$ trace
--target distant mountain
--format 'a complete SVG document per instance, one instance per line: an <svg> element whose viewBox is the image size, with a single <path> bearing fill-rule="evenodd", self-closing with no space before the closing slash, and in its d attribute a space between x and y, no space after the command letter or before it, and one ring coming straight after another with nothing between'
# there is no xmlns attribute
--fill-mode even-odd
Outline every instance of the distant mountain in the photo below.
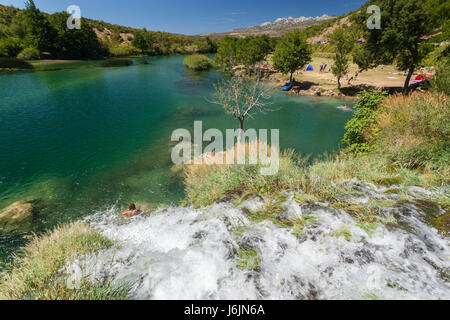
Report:
<svg viewBox="0 0 450 320"><path fill-rule="evenodd" d="M227 36L225 35L236 36L259 35L266 34L272 36L279 36L290 32L296 29L304 29L311 26L315 25L319 25L323 23L331 20L336 19L336 17L325 14L317 17L304 17L304 16L296 18L291 17L285 18L279 18L272 22L266 22L260 25L243 28L232 30L228 32L222 33L215 33L205 34L201 36Z"/></svg>

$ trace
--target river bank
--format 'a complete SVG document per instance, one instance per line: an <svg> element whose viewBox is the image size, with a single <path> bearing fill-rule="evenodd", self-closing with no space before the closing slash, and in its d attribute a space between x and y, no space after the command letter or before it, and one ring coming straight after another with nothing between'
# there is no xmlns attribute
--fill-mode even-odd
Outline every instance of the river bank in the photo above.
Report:
<svg viewBox="0 0 450 320"><path fill-rule="evenodd" d="M295 83L291 90L284 93L295 96L317 96L343 98L357 98L363 90L385 91L390 94L401 93L407 73L397 70L396 66L388 65L381 65L373 69L361 72L356 64L351 63L349 69L348 75L341 80L341 90L337 90L337 80L330 70L334 60L329 58L317 57L313 57L311 64L314 70L310 71L297 71L294 75ZM289 80L289 75L284 75L278 72L267 69L263 71L263 76L266 81L281 89ZM414 73L412 79L420 74L429 73L434 74L434 68L421 68ZM237 68L233 71L239 76L246 72L242 66ZM325 71L320 72L320 66L326 64Z"/></svg>

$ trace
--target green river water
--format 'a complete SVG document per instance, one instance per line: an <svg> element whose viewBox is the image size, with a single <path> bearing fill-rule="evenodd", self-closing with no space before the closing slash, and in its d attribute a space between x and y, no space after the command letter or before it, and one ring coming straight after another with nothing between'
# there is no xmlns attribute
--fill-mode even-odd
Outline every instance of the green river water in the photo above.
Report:
<svg viewBox="0 0 450 320"><path fill-rule="evenodd" d="M16 201L26 199L40 199L44 205L38 215L34 217L32 231L36 232L115 206L120 209L130 202L143 202L177 204L183 197L183 182L172 175L170 169L170 135L175 128L186 128L192 131L194 120L203 120L203 130L210 128L237 128L239 122L206 99L212 95L214 81L223 77L219 72L192 73L184 69L182 56L146 58L149 64L142 64L137 59L134 66L118 68L102 68L91 62L65 64L63 70L22 73L0 74L0 210ZM303 97L294 97L277 92L274 97L276 111L246 121L246 128L280 128L280 149L292 148L302 154L318 155L338 150L346 122L352 113L336 109L344 102L334 99ZM24 241L29 231L0 236L0 258L8 258Z"/></svg>

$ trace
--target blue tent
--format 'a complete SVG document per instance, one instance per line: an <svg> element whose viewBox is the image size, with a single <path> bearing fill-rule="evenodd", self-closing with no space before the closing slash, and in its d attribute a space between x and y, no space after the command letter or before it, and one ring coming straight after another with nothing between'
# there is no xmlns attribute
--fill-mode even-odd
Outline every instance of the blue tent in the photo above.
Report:
<svg viewBox="0 0 450 320"><path fill-rule="evenodd" d="M313 71L314 70L312 66L312 65L309 64L307 65L305 70L308 71Z"/></svg>

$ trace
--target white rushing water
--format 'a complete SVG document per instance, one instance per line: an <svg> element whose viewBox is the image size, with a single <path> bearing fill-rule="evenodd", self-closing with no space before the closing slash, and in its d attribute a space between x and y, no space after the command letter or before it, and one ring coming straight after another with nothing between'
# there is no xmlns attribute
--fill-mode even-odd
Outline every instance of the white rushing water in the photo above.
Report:
<svg viewBox="0 0 450 320"><path fill-rule="evenodd" d="M296 235L289 229L281 228L270 222L251 223L241 208L246 207L255 209L263 204L261 199L248 200L235 209L229 202L218 203L205 208L171 208L160 210L148 216L138 216L126 221L113 209L108 212L99 213L89 219L92 225L100 230L106 236L116 241L118 246L75 261L67 269L71 274L70 281L77 282L83 275L100 280L110 279L116 284L132 284L132 298L137 299L378 299L450 299L450 239L441 235L425 222L425 213L411 203L384 209L387 215L393 215L402 227L387 227L381 224L369 233L362 229L354 218L345 212L320 203L300 205L294 201L291 193L284 205L286 209L285 217L310 217L302 235ZM254 270L241 269L236 263L238 248L253 249L260 257L260 266ZM395 199L396 195L385 195L373 186L366 186L365 194L386 200ZM350 237L338 236L344 229ZM359 202L369 199L359 196ZM426 191L410 189L417 193Z"/></svg>

